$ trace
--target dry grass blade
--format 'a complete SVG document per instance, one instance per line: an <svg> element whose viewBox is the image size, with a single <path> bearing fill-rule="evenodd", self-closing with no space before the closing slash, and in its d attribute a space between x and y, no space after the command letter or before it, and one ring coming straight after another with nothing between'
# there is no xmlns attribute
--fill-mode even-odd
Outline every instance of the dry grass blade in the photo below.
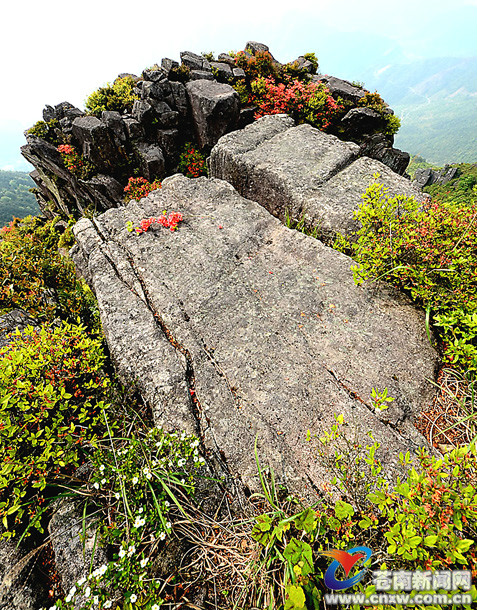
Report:
<svg viewBox="0 0 477 610"><path fill-rule="evenodd" d="M477 407L475 398L476 382L468 379L453 369L444 367L440 372L435 384L438 390L431 408L422 413L416 425L420 432L424 434L431 444L445 453L450 448L468 444L477 438Z"/></svg>

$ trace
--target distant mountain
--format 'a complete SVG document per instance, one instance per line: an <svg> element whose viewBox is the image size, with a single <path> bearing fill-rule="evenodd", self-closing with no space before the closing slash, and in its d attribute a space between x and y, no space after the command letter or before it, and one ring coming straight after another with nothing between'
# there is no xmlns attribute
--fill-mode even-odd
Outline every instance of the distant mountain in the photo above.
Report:
<svg viewBox="0 0 477 610"><path fill-rule="evenodd" d="M395 139L395 146L414 154L418 154L433 163L440 165L451 162L477 162L477 57L455 58L446 57L421 60L416 60L398 64L386 63L369 71L361 76L367 89L378 91L401 119L401 128Z"/></svg>
<svg viewBox="0 0 477 610"><path fill-rule="evenodd" d="M39 215L40 212L35 196L28 190L36 185L28 174L24 172L6 171L0 170L0 227L3 227L15 217L23 218L29 215Z"/></svg>

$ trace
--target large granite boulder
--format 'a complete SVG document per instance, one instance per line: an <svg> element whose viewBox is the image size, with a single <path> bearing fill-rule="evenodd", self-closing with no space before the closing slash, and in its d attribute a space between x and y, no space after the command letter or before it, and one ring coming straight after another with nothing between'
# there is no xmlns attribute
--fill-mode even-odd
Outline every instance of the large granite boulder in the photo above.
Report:
<svg viewBox="0 0 477 610"><path fill-rule="evenodd" d="M351 234L359 227L353 213L362 202L361 195L374 180L374 175L379 174L379 180L387 186L391 195L398 194L411 195L422 198L420 191L408 180L398 175L380 161L360 156L360 148L357 144L345 142L305 124L296 126L291 118L285 115L264 116L244 129L224 135L212 149L209 161L210 175L228 181L244 196L258 202L283 221L288 218L295 222L303 218L309 227L317 227L323 238L332 238L336 232Z"/></svg>
<svg viewBox="0 0 477 610"><path fill-rule="evenodd" d="M280 481L299 494L311 496L330 476L314 455L313 442L306 442L307 430L318 435L334 423L334 414L343 414L350 430L364 440L369 430L382 445L380 453L388 473L395 471L399 451L412 450L425 442L412 425L413 417L432 399L432 384L437 358L426 336L424 318L404 296L385 285L355 286L350 268L354 261L317 240L286 227L257 203L243 198L227 182L202 178L193 180L177 175L165 179L161 188L139 202L132 201L122 209L112 209L92 221L84 218L74 227L77 243L88 263L90 281L98 300L102 323L111 354L124 380L134 382L152 409L157 426L197 432L212 464L221 464L221 471L243 481L251 489L259 488L254 452L255 438L262 463L271 465ZM157 217L164 211L181 211L185 220L174 233L159 226L139 236L127 231L126 221L138 226L142 218ZM372 388L386 389L395 400L387 412L376 412L369 398ZM353 150L339 153L352 159ZM323 165L320 175L329 176Z"/></svg>
<svg viewBox="0 0 477 610"><path fill-rule="evenodd" d="M199 79L187 83L186 88L198 142L201 148L208 146L212 147L224 133L235 127L239 116L239 98L237 93L230 85L218 82L214 80Z"/></svg>

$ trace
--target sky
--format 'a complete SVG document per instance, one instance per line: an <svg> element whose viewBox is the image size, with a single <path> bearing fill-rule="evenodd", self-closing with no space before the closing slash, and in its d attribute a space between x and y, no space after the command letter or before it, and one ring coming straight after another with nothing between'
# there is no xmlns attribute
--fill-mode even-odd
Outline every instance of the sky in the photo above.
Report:
<svg viewBox="0 0 477 610"><path fill-rule="evenodd" d="M321 72L357 81L372 68L377 70L393 61L402 62L418 58L454 56L477 56L477 0L401 0L391 3L380 0L303 0L295 3L288 0L224 2L215 0L170 2L145 0L106 2L99 0L83 0L79 3L68 3L63 0L17 0L2 7L2 33L0 37L0 60L2 91L0 98L0 169L31 170L31 166L21 158L19 147L25 143L23 132L42 117L42 107L68 101L81 108L90 93L123 72L140 74L142 70L167 57L178 60L181 51L217 53L243 49L248 40L266 43L277 60L287 62L306 52L315 52L319 60Z"/></svg>

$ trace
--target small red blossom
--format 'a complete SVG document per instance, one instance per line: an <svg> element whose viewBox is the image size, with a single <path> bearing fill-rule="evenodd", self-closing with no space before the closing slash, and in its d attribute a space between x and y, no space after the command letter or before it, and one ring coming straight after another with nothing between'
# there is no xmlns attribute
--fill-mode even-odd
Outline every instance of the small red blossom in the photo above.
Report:
<svg viewBox="0 0 477 610"><path fill-rule="evenodd" d="M160 225L165 228L167 228L171 231L175 231L177 227L179 222L183 221L183 215L179 212L172 212L168 215L164 214L158 218L154 217L142 220L139 227L136 227L135 230L138 235L149 230L150 227L155 223Z"/></svg>

